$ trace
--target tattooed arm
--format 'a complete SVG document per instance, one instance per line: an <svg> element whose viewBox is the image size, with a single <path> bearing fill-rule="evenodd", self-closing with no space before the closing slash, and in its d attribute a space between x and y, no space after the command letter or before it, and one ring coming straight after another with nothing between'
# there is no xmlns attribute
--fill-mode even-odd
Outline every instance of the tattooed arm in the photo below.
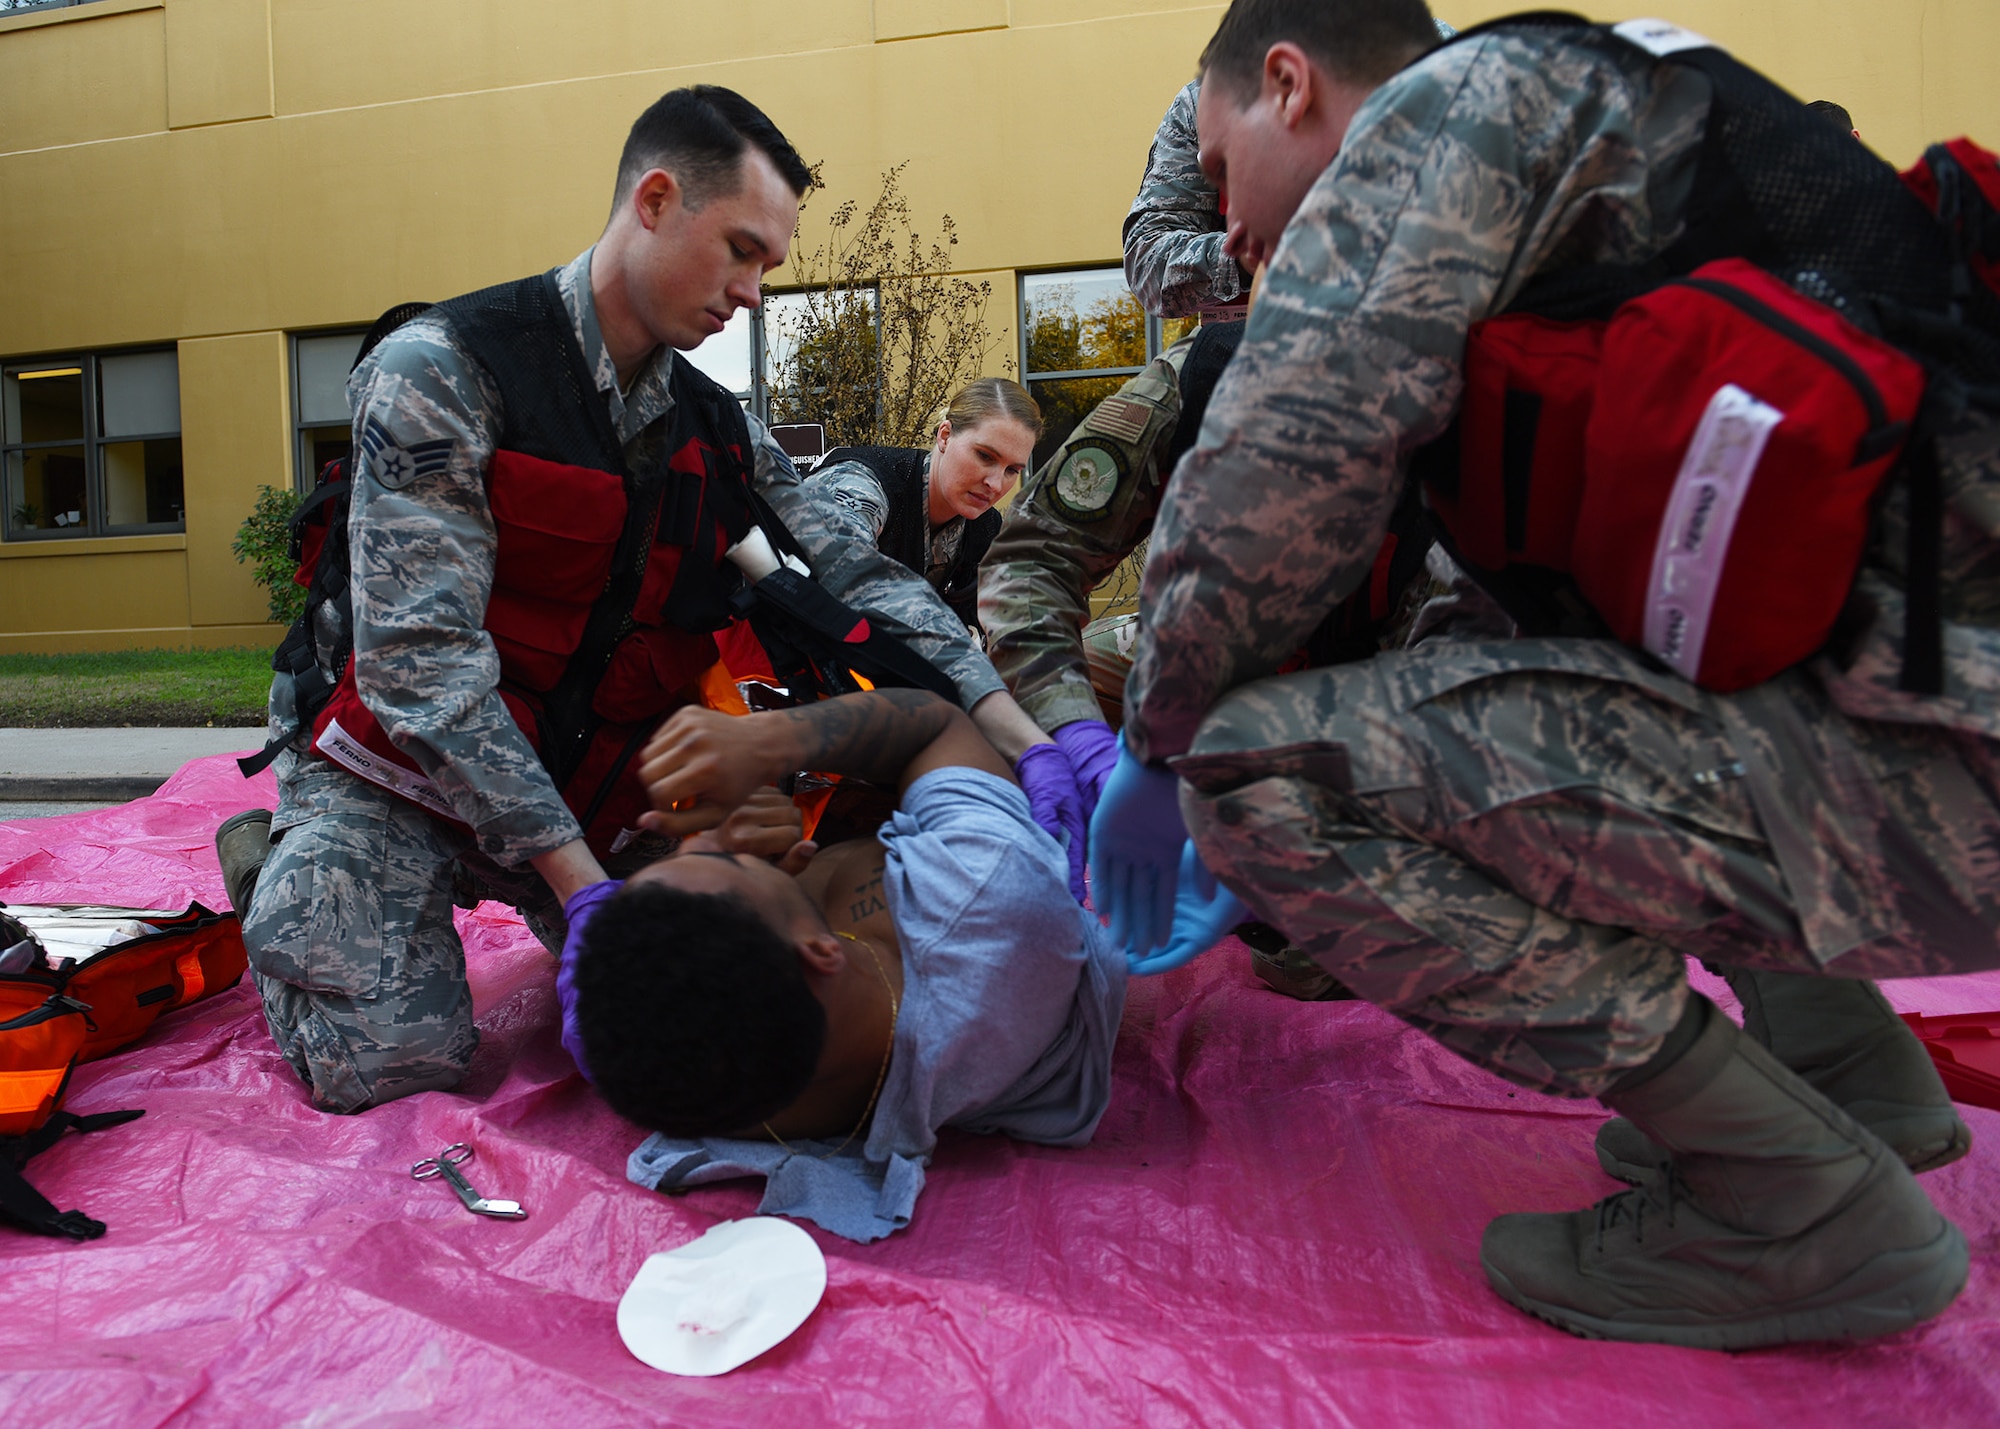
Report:
<svg viewBox="0 0 2000 1429"><path fill-rule="evenodd" d="M923 691L887 690L841 697L789 710L734 717L691 706L676 713L643 752L641 773L655 808L642 822L659 833L684 834L718 825L756 789L804 769L851 775L905 789L924 773L942 767L970 766L1013 782L1012 770L966 715L951 704Z"/></svg>

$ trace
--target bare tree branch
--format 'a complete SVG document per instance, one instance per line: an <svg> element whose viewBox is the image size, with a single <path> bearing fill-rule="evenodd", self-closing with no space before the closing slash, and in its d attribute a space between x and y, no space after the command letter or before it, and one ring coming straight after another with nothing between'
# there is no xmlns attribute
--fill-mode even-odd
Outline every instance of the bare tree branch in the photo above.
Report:
<svg viewBox="0 0 2000 1429"><path fill-rule="evenodd" d="M795 269L803 284L805 298L780 336L788 345L777 365L770 394L773 421L818 421L826 426L829 444L924 445L935 419L957 389L980 374L997 341L985 321L992 283L951 276L952 250L958 241L953 218L942 215L938 237L927 239L914 229L899 182L906 163L882 173L880 192L865 213L854 199L843 202L828 216L825 240L810 249L795 244Z"/></svg>

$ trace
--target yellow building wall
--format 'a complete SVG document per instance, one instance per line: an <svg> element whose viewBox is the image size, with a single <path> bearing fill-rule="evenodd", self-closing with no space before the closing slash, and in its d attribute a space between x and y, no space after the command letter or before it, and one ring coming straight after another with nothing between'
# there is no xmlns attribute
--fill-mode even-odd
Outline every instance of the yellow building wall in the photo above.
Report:
<svg viewBox="0 0 2000 1429"><path fill-rule="evenodd" d="M0 18L0 358L166 341L180 344L188 534L0 548L0 649L268 640L262 599L227 547L258 486L292 480L287 333L364 322L397 300L437 298L563 262L595 238L604 218L618 150L632 118L664 89L696 81L730 84L762 104L829 182L806 211L807 245L840 199L872 197L878 173L899 162L916 225L930 233L946 211L959 223L958 270L993 282L994 371L1015 351L1015 273L1119 261L1119 231L1156 125L1224 8L1190 0L415 0L102 0L83 7ZM2000 142L1999 7L1991 0L1763 0L1679 0L1665 15L1709 35L1803 96L1843 102L1875 149L1900 166L1932 139L1967 132ZM1448 0L1438 13L1463 26L1521 6Z"/></svg>
<svg viewBox="0 0 2000 1429"><path fill-rule="evenodd" d="M2000 149L2000 84L1994 70L2000 59L2000 4L1992 0L1685 0L1656 0L1631 11L1561 5L1609 21L1642 16L1664 18L1709 37L1804 100L1833 100L1849 110L1864 141L1898 168L1908 167L1930 142L1967 134ZM1469 25L1537 6L1445 0L1432 10L1454 25Z"/></svg>

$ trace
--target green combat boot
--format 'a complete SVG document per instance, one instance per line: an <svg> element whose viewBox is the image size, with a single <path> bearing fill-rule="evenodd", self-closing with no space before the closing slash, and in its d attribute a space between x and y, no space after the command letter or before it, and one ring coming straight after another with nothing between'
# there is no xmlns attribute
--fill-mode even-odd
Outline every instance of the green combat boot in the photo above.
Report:
<svg viewBox="0 0 2000 1429"><path fill-rule="evenodd" d="M1603 1097L1672 1156L1640 1185L1573 1214L1507 1214L1489 1224L1482 1243L1482 1266L1497 1293L1529 1313L1581 1336L1721 1349L1892 1334L1941 1313L1965 1284L1969 1256L1962 1235L1933 1208L1906 1166L1878 1139L1777 1061L1699 996L1667 1051Z"/></svg>
<svg viewBox="0 0 2000 1429"><path fill-rule="evenodd" d="M1268 924L1247 922L1232 930L1252 951L1253 970L1258 978L1275 991L1298 1001L1353 1000L1356 995L1320 966L1304 951L1292 945L1284 933Z"/></svg>
<svg viewBox="0 0 2000 1429"><path fill-rule="evenodd" d="M215 838L217 854L231 908L241 915L246 913L259 874L270 853L270 831L273 815L269 810L253 809L230 817L219 826Z"/></svg>
<svg viewBox="0 0 2000 1429"><path fill-rule="evenodd" d="M1730 968L1720 970L1744 1006L1744 1030L1777 1059L1889 1145L1913 1171L1925 1172L1956 1161L1969 1151L1972 1133L1957 1115L1927 1051L1870 981ZM1632 1122L1617 1118L1601 1126L1596 1143L1597 1158L1609 1176L1636 1185L1665 1157Z"/></svg>

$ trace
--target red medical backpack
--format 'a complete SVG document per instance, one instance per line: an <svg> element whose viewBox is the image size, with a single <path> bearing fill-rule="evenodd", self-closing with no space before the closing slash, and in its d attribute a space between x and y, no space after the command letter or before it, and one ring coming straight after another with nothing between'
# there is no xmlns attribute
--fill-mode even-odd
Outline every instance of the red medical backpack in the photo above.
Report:
<svg viewBox="0 0 2000 1429"><path fill-rule="evenodd" d="M1489 571L1517 563L1565 573L1613 633L1705 687L1730 692L1759 682L1818 650L1838 616L1863 554L1874 496L1904 446L1924 391L1921 364L1746 261L1725 258L1626 302L1608 322L1558 322L1526 313L1480 323L1468 343L1456 490L1431 493L1431 505L1469 564Z"/></svg>

